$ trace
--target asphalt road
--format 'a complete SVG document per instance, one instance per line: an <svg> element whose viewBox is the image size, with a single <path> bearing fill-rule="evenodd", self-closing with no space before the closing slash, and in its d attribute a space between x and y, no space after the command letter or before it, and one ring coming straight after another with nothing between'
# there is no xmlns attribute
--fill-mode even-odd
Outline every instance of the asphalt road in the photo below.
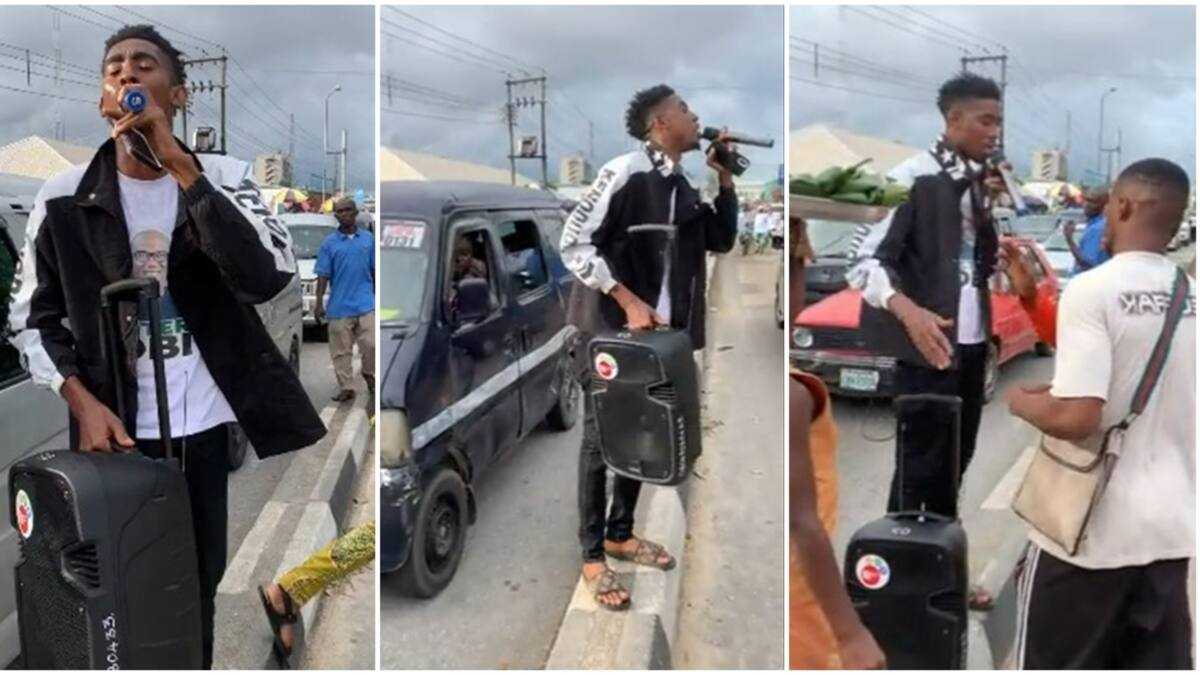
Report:
<svg viewBox="0 0 1200 675"><path fill-rule="evenodd" d="M537 669L543 666L578 578L580 555L577 543L576 476L582 422L569 432L558 433L539 429L489 468L477 486L478 520L468 532L464 556L453 582L436 598L420 601L401 595L393 578L385 576L380 585L380 662L384 669L458 668L463 669Z"/></svg>
<svg viewBox="0 0 1200 675"><path fill-rule="evenodd" d="M774 322L774 284L781 260L777 251L766 255L746 257L730 255L719 258L715 281L710 292L710 352L705 383L706 395L704 450L686 490L688 539L684 561L678 630L672 664L678 668L722 668L782 669L784 662L785 600L784 577L786 546L785 535L784 379L785 375L784 334Z"/></svg>

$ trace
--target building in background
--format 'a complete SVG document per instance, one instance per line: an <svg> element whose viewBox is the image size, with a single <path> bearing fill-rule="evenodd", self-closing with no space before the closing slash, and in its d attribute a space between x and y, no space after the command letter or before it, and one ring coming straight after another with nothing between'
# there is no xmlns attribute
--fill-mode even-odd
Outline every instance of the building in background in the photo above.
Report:
<svg viewBox="0 0 1200 675"><path fill-rule="evenodd" d="M1031 165L1030 178L1034 181L1066 181L1068 177L1067 157L1064 152L1057 150L1037 150L1033 152Z"/></svg>
<svg viewBox="0 0 1200 675"><path fill-rule="evenodd" d="M559 179L559 185L569 185L576 186L589 184L593 178L593 167L581 153L565 156L560 160Z"/></svg>
<svg viewBox="0 0 1200 675"><path fill-rule="evenodd" d="M291 156L285 153L276 152L274 153L258 155L254 162L254 177L260 187L289 187L293 185L293 172Z"/></svg>
<svg viewBox="0 0 1200 675"><path fill-rule="evenodd" d="M45 180L73 166L90 162L96 149L34 135L0 147L0 173L11 174Z"/></svg>

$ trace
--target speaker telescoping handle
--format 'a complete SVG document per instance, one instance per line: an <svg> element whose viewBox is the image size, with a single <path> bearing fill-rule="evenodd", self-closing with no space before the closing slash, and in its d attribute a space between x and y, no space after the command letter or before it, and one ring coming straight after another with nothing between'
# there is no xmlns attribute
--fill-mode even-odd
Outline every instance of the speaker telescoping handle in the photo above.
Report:
<svg viewBox="0 0 1200 675"><path fill-rule="evenodd" d="M101 290L101 309L109 352L107 356L113 376L114 387L117 393L118 414L123 424L127 422L124 382L124 370L118 360L121 343L119 325L119 303L124 300L139 302L144 297L147 301L150 337L146 348L149 352L154 369L155 395L161 439L166 459L173 459L173 453L162 341L161 312L161 291L158 281L152 278L122 280L105 286Z"/></svg>
<svg viewBox="0 0 1200 675"><path fill-rule="evenodd" d="M667 236L667 245L663 253L663 269L668 270L669 260L677 259L677 238L678 226L674 224L661 224L652 223L628 226L627 232L632 235L647 233L660 233ZM671 326L657 326L656 330L672 330Z"/></svg>

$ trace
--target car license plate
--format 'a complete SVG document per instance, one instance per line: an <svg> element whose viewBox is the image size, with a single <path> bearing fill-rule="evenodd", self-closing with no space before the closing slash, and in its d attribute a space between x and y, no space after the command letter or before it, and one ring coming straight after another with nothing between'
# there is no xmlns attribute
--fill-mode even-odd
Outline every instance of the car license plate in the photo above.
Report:
<svg viewBox="0 0 1200 675"><path fill-rule="evenodd" d="M878 390L879 378L879 371L844 368L840 372L840 387L847 390L864 391L872 392Z"/></svg>

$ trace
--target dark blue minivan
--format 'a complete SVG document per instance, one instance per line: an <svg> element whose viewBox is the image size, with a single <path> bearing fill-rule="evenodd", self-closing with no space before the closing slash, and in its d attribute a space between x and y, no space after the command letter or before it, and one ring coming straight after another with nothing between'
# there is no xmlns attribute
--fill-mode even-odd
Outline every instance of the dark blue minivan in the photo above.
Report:
<svg viewBox="0 0 1200 675"><path fill-rule="evenodd" d="M451 581L462 556L466 529L474 519L473 486L490 464L543 422L557 431L571 429L580 417L581 388L572 365L579 333L566 322L567 299L574 278L564 265L557 249L566 214L561 200L547 192L482 183L401 181L382 183L377 233L380 244L380 456L381 570L399 573L402 590L416 597L433 597Z"/></svg>

